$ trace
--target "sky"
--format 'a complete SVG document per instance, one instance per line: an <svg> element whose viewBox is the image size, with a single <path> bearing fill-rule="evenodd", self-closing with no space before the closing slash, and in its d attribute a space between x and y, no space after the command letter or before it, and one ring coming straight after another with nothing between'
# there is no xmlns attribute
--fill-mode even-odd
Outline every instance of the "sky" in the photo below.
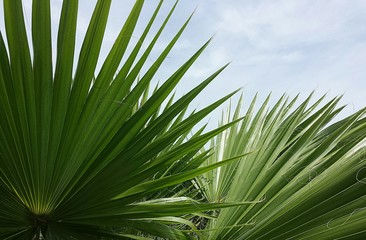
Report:
<svg viewBox="0 0 366 240"><path fill-rule="evenodd" d="M206 51L187 74L177 89L177 95L180 96L198 84L220 67L231 61L230 66L194 101L194 107L201 108L234 90L242 87L246 104L257 92L261 100L271 92L274 101L285 93L292 97L300 93L300 99L304 99L314 89L316 98L327 93L328 99L344 94L341 104L349 105L341 116L346 116L365 106L366 76L366 0L319 0L315 1L303 0L220 0L181 0L165 32L148 62L152 63L179 28L195 9L194 15L187 29L157 75L155 81L162 82L187 59L206 41L214 34L214 38ZM126 17L134 2L133 0L114 0L112 6L101 55L101 60L106 56ZM96 0L80 0L77 45L79 49L95 4ZM143 10L140 23L131 42L136 43L142 28L147 22L159 0L147 0ZM51 0L52 12L53 40L56 40L57 26L62 0ZM165 0L157 24L161 22L175 1ZM23 0L28 27L30 26L31 0ZM4 34L2 0L0 0L0 30ZM213 118L218 120L220 113L214 113Z"/></svg>

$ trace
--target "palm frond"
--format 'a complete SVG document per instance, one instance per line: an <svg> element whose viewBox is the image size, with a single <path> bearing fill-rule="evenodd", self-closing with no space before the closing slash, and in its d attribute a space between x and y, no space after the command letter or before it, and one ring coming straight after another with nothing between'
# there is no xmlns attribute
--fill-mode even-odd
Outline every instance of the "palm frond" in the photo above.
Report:
<svg viewBox="0 0 366 240"><path fill-rule="evenodd" d="M220 167L204 174L196 180L198 186L209 201L260 201L256 203L221 210L215 219L209 220L204 239L337 239L349 237L360 239L365 233L365 193L364 180L366 176L365 148L366 127L365 108L340 121L330 124L331 120L342 108L335 107L340 98L333 99L320 107L324 97L308 107L311 96L293 110L296 99L291 100L284 95L273 107L268 107L269 96L256 113L254 110L256 99L255 97L245 115L244 120L218 135L212 143L214 153L203 165L218 163L227 158L254 151L252 154L243 157L238 161ZM232 118L229 109L223 116L222 124L240 118L241 99Z"/></svg>
<svg viewBox="0 0 366 240"><path fill-rule="evenodd" d="M51 17L50 0L33 0L32 11L32 46L28 43L21 0L4 0L4 7L7 42L6 46L1 32L0 40L0 239L80 239L122 239L129 238L142 239L146 236L185 240L189 235L174 225L182 224L194 229L194 225L180 216L217 208L248 204L244 202L222 204L214 203L201 203L188 198L151 198L157 191L185 181L223 164L217 164L196 170L189 169L171 176L162 175L176 162L185 159L201 161L195 155L211 138L232 125L228 124L208 133L190 134L196 124L236 92L230 94L205 108L187 116L186 111L190 103L225 67L220 69L177 101L170 97L176 86L210 42L208 41L163 83L150 93L149 88L156 74L189 23L191 16L184 23L153 64L148 69L146 62L174 12L177 2L154 33L150 32L164 1L160 1L136 44L130 44L144 4L144 0L137 0L99 72L96 71L110 8L112 0L101 0L97 2L78 56L74 63L78 0L63 0L57 40L56 62L52 62ZM152 37L145 50L141 48L150 33ZM162 109L161 105L169 98L168 102Z"/></svg>

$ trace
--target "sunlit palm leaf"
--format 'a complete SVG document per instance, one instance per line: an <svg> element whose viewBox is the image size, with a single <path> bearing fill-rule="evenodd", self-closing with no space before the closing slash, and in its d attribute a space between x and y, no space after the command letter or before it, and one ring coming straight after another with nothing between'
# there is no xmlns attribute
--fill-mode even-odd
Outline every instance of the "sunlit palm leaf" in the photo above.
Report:
<svg viewBox="0 0 366 240"><path fill-rule="evenodd" d="M212 144L215 152L204 164L210 164L251 151L255 152L242 158L239 162L234 162L204 174L196 180L203 190L207 199L211 201L243 201L264 200L259 203L221 210L217 218L209 221L205 234L207 239L326 239L351 238L360 239L364 237L366 229L365 188L366 167L365 156L366 118L364 118L364 109L343 120L329 126L330 121L342 108L335 108L339 98L331 100L322 107L318 108L322 98L308 108L309 98L292 111L296 98L290 101L284 96L272 107L268 106L268 98L258 111L254 112L255 98L247 112L243 121L220 134ZM241 101L231 118L229 110L222 119L223 124L230 118L234 120L240 117Z"/></svg>

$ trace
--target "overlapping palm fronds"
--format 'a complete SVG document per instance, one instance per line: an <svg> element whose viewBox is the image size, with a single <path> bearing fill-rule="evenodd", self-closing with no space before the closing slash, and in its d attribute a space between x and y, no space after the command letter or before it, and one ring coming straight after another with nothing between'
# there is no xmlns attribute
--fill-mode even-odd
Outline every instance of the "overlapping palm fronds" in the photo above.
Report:
<svg viewBox="0 0 366 240"><path fill-rule="evenodd" d="M96 70L112 0L98 0L75 63L75 42L78 6L78 0L64 0L60 19L56 53L52 53L50 0L32 0L32 40L28 42L21 0L3 0L7 42L0 32L0 239L144 239L148 238L183 239L196 238L209 239L363 239L366 234L366 156L365 147L366 127L365 108L342 120L331 124L332 119L343 109L337 107L339 97L325 103L323 98L310 105L310 97L295 108L296 100L283 96L273 107L269 107L269 99L255 112L255 98L242 119L239 104L233 116L226 115L217 129L207 132L200 129L192 133L198 123L235 93L231 93L202 109L186 114L189 104L225 67L219 69L196 87L177 100L172 97L175 87L210 42L206 43L164 82L151 93L149 87L159 69L190 21L186 21L152 65L148 66L147 61L176 7L176 2L155 33L151 31L164 1L160 1L136 44L130 43L145 1L137 0L100 70ZM205 144L216 136L209 150ZM190 194L206 198L204 203ZM146 44L149 33L153 39Z"/></svg>
<svg viewBox="0 0 366 240"><path fill-rule="evenodd" d="M145 1L136 0L133 8L100 70L96 74L96 68L112 0L98 0L77 59L74 63L78 0L63 0L57 43L56 62L52 63L52 48L49 0L32 0L32 46L28 43L21 0L4 0L4 7L7 45L0 34L0 239L111 239L139 238L143 235L183 240L189 236L173 226L177 223L195 227L180 216L219 207L231 206L232 204L199 203L187 197L179 197L152 199L151 195L157 191L190 179L221 164L202 169L186 171L167 176L163 175L174 162L186 159L194 162L196 152L204 146L206 142L231 124L206 133L189 135L193 127L213 110L229 98L232 93L205 108L186 117L184 113L192 100L226 67L220 69L178 100L171 100L163 110L158 109L171 94L177 84L206 47L206 43L159 87L150 95L148 89L151 81L188 24L190 17L151 66L147 67L147 60L176 6L170 12L149 43L145 43L163 2L160 1L135 46L131 46L130 41ZM142 43L147 45L146 49L141 48Z"/></svg>
<svg viewBox="0 0 366 240"><path fill-rule="evenodd" d="M247 152L254 151L254 153L243 157L240 161L231 163L204 174L196 180L208 200L217 202L246 200L254 201L263 200L258 203L217 211L217 218L210 220L203 233L206 239L363 239L366 235L366 147L365 143L366 127L365 108L340 121L330 124L334 116L343 109L335 107L340 98L334 99L319 107L324 100L320 99L314 104L309 106L310 97L294 109L296 98L291 101L284 95L273 107L269 107L269 96L259 110L255 112L256 98L252 102L243 121L220 134L212 144L215 153L203 164L211 164ZM223 117L222 124L240 118L240 102L232 117L229 110Z"/></svg>

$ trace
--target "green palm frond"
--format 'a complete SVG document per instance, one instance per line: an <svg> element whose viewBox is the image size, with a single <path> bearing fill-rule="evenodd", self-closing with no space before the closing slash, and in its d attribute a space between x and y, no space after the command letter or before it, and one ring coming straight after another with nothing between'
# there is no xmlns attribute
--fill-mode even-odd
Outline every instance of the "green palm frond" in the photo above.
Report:
<svg viewBox="0 0 366 240"><path fill-rule="evenodd" d="M204 232L204 239L364 239L366 232L365 184L366 174L365 147L366 127L365 108L340 121L330 124L333 118L343 107L337 108L338 97L319 107L324 101L322 97L309 107L310 96L295 109L296 99L290 100L284 95L273 107L269 107L269 96L259 109L255 112L256 98L254 98L245 116L244 120L218 135L212 143L214 153L203 165L217 163L225 159L245 153L255 151L251 154L243 157L239 160L206 173L195 180L209 201L259 201L258 203L225 209L218 212L217 218L210 220ZM230 110L223 116L222 124L240 117L241 101L239 101L236 112L230 117Z"/></svg>
<svg viewBox="0 0 366 240"><path fill-rule="evenodd" d="M211 138L232 125L231 123L207 133L190 134L196 124L236 92L230 94L203 109L189 115L185 114L190 103L225 67L220 69L177 101L170 97L178 83L207 46L210 41L205 44L151 94L149 88L151 81L189 23L190 16L149 69L146 62L175 9L175 4L155 34L150 31L162 5L160 1L136 44L132 46L130 42L144 4L144 0L137 0L99 72L96 71L110 7L112 0L98 0L76 61L74 63L78 0L64 0L60 18L57 45L56 61L52 62L52 50L50 12L50 0L33 0L32 15L32 46L28 43L21 0L4 0L4 7L7 43L0 34L0 239L7 239L106 239L145 238L142 236L156 236L173 239L184 239L190 236L174 226L180 224L194 227L191 223L179 216L246 203L201 203L189 198L179 197L155 199L150 196L163 189L185 181L221 165L221 163L195 170L191 168L168 175L164 175L174 163L180 161L201 162L201 157L194 156ZM154 36L145 49L141 48L149 33ZM168 103L161 107L169 97Z"/></svg>

